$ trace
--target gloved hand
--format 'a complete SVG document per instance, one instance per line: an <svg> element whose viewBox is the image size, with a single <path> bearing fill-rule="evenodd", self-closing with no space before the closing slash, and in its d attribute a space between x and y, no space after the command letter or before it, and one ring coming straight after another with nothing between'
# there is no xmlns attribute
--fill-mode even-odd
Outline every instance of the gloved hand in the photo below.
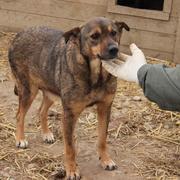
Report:
<svg viewBox="0 0 180 180"><path fill-rule="evenodd" d="M141 51L134 43L130 45L130 49L132 54L132 56L131 56L124 54L120 54L120 59L121 59L126 62L125 63L119 64L117 64L111 61L112 62L104 61L102 63L102 65L108 72L117 77L124 80L138 83L138 80L137 73L141 66L142 66L147 63L146 60L146 59L142 51Z"/></svg>

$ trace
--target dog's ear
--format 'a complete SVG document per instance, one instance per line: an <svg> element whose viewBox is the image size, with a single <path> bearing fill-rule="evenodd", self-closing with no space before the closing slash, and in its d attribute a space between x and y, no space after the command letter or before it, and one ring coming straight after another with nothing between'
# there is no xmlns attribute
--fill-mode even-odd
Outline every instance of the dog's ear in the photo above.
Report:
<svg viewBox="0 0 180 180"><path fill-rule="evenodd" d="M71 38L69 37L73 37L78 38L80 34L81 28L82 27L76 27L64 33L63 36L65 38L65 42L69 42L67 41Z"/></svg>
<svg viewBox="0 0 180 180"><path fill-rule="evenodd" d="M130 29L128 25L124 22L121 22L115 21L115 24L118 28L119 32L121 32L123 28L128 31L130 31Z"/></svg>

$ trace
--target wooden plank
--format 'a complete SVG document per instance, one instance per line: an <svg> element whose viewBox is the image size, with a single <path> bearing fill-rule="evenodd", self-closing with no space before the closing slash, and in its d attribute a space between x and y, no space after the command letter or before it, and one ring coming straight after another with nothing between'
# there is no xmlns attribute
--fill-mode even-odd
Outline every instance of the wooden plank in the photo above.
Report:
<svg viewBox="0 0 180 180"><path fill-rule="evenodd" d="M40 1L32 0L30 1L28 0L8 1L0 0L0 5L1 9L12 9L21 12L44 15L53 17L57 17L70 19L75 20L85 21L93 16L105 16L122 21L129 23L130 27L137 29L139 29L149 31L166 33L170 34L174 34L176 32L177 18L170 18L170 21L166 22L167 21L159 21L145 18L141 17L130 16L117 14L113 14L111 13L107 14L106 3L104 6L96 5L91 5L83 3L78 3L78 1L72 0L65 0L67 1L59 0L38 0ZM86 0L78 0L81 1L88 1ZM72 1L76 2L74 3L70 2ZM87 0L90 2L92 1ZM96 0L93 1L96 2Z"/></svg>
<svg viewBox="0 0 180 180"><path fill-rule="evenodd" d="M173 0L172 5L172 10L170 15L174 17L179 17L180 13L180 0Z"/></svg>
<svg viewBox="0 0 180 180"><path fill-rule="evenodd" d="M147 49L140 47L139 47L143 52L145 55L146 56L152 57L155 58L164 60L171 61L173 60L173 53L169 53L161 51ZM122 45L120 46L121 52L123 52L129 54L131 54L129 48L129 46Z"/></svg>
<svg viewBox="0 0 180 180"><path fill-rule="evenodd" d="M0 17L4 17L2 18L0 18L0 23L1 27L5 29L8 27L11 29L17 29L17 30L34 26L47 26L55 28L64 30L68 30L72 28L72 27L76 27L82 24L82 22L81 21L77 21L64 18L57 18L39 15L30 14L17 12L16 11L2 10L0 12Z"/></svg>
<svg viewBox="0 0 180 180"><path fill-rule="evenodd" d="M180 64L180 16L179 19L178 25L176 38L174 52L174 62L175 62L179 64Z"/></svg>
<svg viewBox="0 0 180 180"><path fill-rule="evenodd" d="M83 3L92 4L105 6L106 5L108 0L63 0L65 1L72 2Z"/></svg>
<svg viewBox="0 0 180 180"><path fill-rule="evenodd" d="M138 45L143 48L148 49L160 51L171 53L175 52L174 51L175 39L176 38L175 35L170 35L159 33L150 32L138 30L133 29L133 30L129 31L131 32L124 31L122 38L122 45L128 45L135 42Z"/></svg>
<svg viewBox="0 0 180 180"><path fill-rule="evenodd" d="M163 11L164 12L170 13L171 12L172 4L172 0L164 0L164 4Z"/></svg>
<svg viewBox="0 0 180 180"><path fill-rule="evenodd" d="M145 18L141 17L130 16L118 14L110 13L107 17L111 18L111 19L119 21L123 21L127 23L130 27L131 28L138 29L146 31L158 32L160 33L175 34L177 29L177 26L178 18L174 17L170 17L169 21L162 21L150 19Z"/></svg>
<svg viewBox="0 0 180 180"><path fill-rule="evenodd" d="M40 15L44 15L48 16L55 17L67 18L77 20L86 20L91 18L95 16L102 16L106 15L107 9L106 5L103 6L90 4L84 3L73 2L60 0L30 0L32 1L28 0L8 1L0 0L0 8L6 10L13 10L21 12L35 14Z"/></svg>

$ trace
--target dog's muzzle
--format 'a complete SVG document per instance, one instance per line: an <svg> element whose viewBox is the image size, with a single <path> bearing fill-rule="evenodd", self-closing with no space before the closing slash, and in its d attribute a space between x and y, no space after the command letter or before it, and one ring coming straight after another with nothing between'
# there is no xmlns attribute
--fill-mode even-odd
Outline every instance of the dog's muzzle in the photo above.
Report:
<svg viewBox="0 0 180 180"><path fill-rule="evenodd" d="M119 50L117 46L115 45L110 45L108 49L109 53L109 56L113 58L110 59L117 57L118 52Z"/></svg>
<svg viewBox="0 0 180 180"><path fill-rule="evenodd" d="M117 45L112 44L108 46L104 54L98 55L98 56L100 59L108 61L109 60L113 60L111 59L117 58L119 50Z"/></svg>

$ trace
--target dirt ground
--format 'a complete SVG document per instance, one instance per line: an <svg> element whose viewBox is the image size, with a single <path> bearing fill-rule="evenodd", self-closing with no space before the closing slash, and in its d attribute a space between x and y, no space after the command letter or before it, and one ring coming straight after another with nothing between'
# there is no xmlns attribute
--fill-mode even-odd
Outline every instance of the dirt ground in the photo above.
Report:
<svg viewBox="0 0 180 180"><path fill-rule="evenodd" d="M119 81L117 92L113 105L111 123L110 122L108 141L110 153L118 166L117 170L111 172L103 170L100 166L96 150L97 130L96 107L86 109L81 115L76 129L78 156L77 160L84 180L141 180L145 179L170 180L180 180L180 113L169 112L160 110L155 104L150 102L144 97L141 89L136 84ZM50 145L43 143L38 118L38 110L41 100L41 93L37 97L26 117L25 132L27 138L29 142L29 148L24 150L18 149L15 146L14 134L15 130L15 117L18 104L18 100L13 92L14 84L11 78L10 72L7 60L7 53L8 45L14 34L8 33L0 32L0 180L23 180L34 179L39 180L54 179L63 167L63 146L61 129L62 109L60 102L54 105L49 113L49 124L54 134L56 139L55 143ZM173 65L171 64L163 61L164 64ZM156 61L158 64L160 61Z"/></svg>

